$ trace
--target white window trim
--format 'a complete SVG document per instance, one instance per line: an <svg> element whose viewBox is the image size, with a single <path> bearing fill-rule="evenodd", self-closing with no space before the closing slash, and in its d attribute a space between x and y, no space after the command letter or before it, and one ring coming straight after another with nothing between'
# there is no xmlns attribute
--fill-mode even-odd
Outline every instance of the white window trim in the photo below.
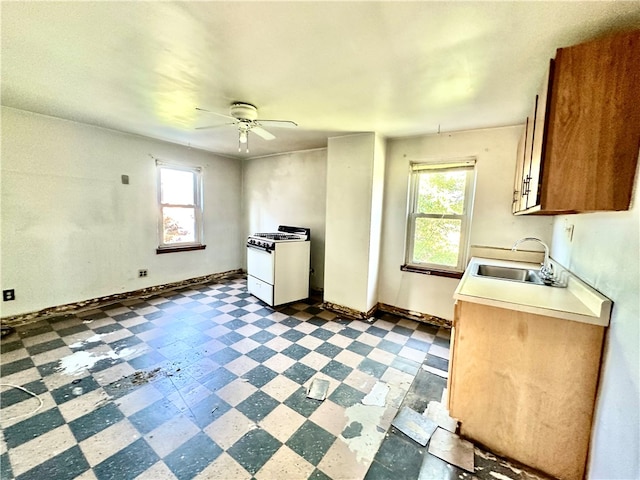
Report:
<svg viewBox="0 0 640 480"><path fill-rule="evenodd" d="M203 223L202 175L202 168L193 166L184 165L156 160L157 194L158 220L158 250L176 250L203 247L204 230ZM161 176L160 173L161 168L186 171L190 172L194 174L194 196L195 203L191 205L184 205L162 204ZM195 241L191 242L169 243L171 244L164 243L163 207L194 208L195 216Z"/></svg>
<svg viewBox="0 0 640 480"><path fill-rule="evenodd" d="M468 257L471 220L474 198L476 157L471 157L435 161L418 161L410 163L409 176L409 187L407 221L405 249L405 264L402 269L411 269L429 271L439 271L455 273L462 273L465 269ZM449 169L467 169L467 178L465 184L465 198L463 214L437 214L415 213L418 194L417 184L419 172L427 170L437 170L442 171ZM457 265L453 266L429 263L417 263L412 261L415 236L415 226L417 218L461 219L460 245Z"/></svg>

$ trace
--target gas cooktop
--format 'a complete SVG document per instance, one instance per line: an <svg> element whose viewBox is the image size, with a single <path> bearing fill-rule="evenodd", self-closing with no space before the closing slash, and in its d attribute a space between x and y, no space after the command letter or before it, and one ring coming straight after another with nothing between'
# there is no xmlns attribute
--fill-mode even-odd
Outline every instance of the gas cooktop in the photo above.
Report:
<svg viewBox="0 0 640 480"><path fill-rule="evenodd" d="M277 232L262 232L249 235L249 240L256 239L269 240L273 242L292 241L308 241L310 238L310 229L302 227L295 227L280 225ZM254 243L250 241L249 243Z"/></svg>
<svg viewBox="0 0 640 480"><path fill-rule="evenodd" d="M300 235L287 234L279 233L256 233L251 236L258 237L273 240L304 240L305 238Z"/></svg>

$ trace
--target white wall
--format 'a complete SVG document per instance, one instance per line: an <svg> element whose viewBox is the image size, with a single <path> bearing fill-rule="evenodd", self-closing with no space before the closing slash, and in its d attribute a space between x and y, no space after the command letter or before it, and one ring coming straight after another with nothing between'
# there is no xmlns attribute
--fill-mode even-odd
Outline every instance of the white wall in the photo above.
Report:
<svg viewBox="0 0 640 480"><path fill-rule="evenodd" d="M2 317L83 300L240 268L244 243L241 233L241 162L173 144L2 107L1 179L2 185L2 289L15 288L16 301L2 303ZM155 250L158 244L156 176L154 156L162 160L202 166L204 189L204 230L206 250L156 255ZM148 278L138 278L138 269L148 269ZM130 185L121 184L121 174L129 175Z"/></svg>
<svg viewBox="0 0 640 480"><path fill-rule="evenodd" d="M386 143L382 137L376 136L374 142L371 200L371 220L369 250L368 283L367 296L367 311L378 303L378 280L380 263L382 225L382 218L384 194L384 182L386 158Z"/></svg>
<svg viewBox="0 0 640 480"><path fill-rule="evenodd" d="M387 156L381 262L379 285L379 302L448 319L453 319L453 293L458 283L456 279L432 276L399 270L404 261L409 169L409 162L473 156L477 157L476 172L476 187L470 238L470 245L509 247L518 239L525 236L535 236L550 244L552 227L552 217L512 216L511 209L517 143L524 126L509 127L392 139L387 142Z"/></svg>
<svg viewBox="0 0 640 480"><path fill-rule="evenodd" d="M634 199L631 210L622 212L606 212L555 217L552 250L553 258L614 302L610 325L606 333L602 367L593 429L588 479L640 479L640 279L640 197L638 179L636 178ZM571 243L565 233L565 225L574 225L573 241Z"/></svg>
<svg viewBox="0 0 640 480"><path fill-rule="evenodd" d="M376 170L375 160L377 144L376 135L371 132L340 137L330 138L328 142L327 169L325 279L325 301L349 308L361 312L366 312L377 303L370 288L370 265L372 236L380 233L372 223L374 213L371 211L375 206Z"/></svg>
<svg viewBox="0 0 640 480"><path fill-rule="evenodd" d="M257 232L275 231L279 225L286 225L307 227L311 229L311 267L313 272L310 278L310 286L314 289L322 289L324 285L325 217L326 199L326 148L251 159L243 161L243 210L245 218L245 236Z"/></svg>

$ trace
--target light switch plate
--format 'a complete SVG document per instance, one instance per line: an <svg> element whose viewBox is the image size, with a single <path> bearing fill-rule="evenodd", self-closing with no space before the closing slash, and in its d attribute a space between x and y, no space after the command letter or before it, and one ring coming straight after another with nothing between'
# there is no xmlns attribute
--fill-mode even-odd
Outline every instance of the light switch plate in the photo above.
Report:
<svg viewBox="0 0 640 480"><path fill-rule="evenodd" d="M572 242L574 229L574 225L572 224L568 224L566 221L565 224L565 233L569 242Z"/></svg>

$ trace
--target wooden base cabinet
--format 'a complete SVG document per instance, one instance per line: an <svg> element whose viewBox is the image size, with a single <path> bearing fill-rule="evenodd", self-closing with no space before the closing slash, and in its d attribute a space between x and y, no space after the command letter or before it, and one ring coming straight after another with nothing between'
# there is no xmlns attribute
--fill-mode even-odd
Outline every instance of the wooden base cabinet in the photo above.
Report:
<svg viewBox="0 0 640 480"><path fill-rule="evenodd" d="M456 305L453 346L448 396L450 414L460 420L462 435L498 454L510 458L560 479L581 480L585 471L600 364L604 327L466 302L458 301Z"/></svg>

